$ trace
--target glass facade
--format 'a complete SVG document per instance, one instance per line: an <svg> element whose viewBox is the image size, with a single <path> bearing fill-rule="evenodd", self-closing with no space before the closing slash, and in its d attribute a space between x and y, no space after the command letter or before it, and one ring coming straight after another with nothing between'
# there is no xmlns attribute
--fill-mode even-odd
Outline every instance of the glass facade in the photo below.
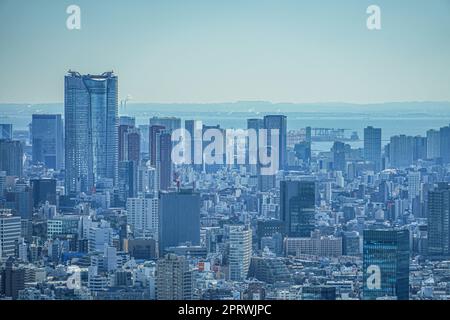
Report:
<svg viewBox="0 0 450 320"><path fill-rule="evenodd" d="M118 175L118 78L110 71L101 75L81 75L76 72L70 72L65 78L65 134L66 188L68 193L79 192L91 192L96 182L100 179L109 179L116 183Z"/></svg>
<svg viewBox="0 0 450 320"><path fill-rule="evenodd" d="M394 297L398 300L409 300L409 230L364 230L363 243L363 298L366 300L375 300L379 298Z"/></svg>

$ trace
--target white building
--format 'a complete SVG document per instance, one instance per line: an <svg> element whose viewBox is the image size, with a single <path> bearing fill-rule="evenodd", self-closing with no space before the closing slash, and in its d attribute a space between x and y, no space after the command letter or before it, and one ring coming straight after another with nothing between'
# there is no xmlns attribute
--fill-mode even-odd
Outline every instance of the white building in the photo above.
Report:
<svg viewBox="0 0 450 320"><path fill-rule="evenodd" d="M414 171L408 173L408 197L410 201L411 201L420 195L421 180L421 176L420 172Z"/></svg>
<svg viewBox="0 0 450 320"><path fill-rule="evenodd" d="M16 242L18 242L21 234L21 217L13 216L10 209L0 209L0 258L7 258L15 255Z"/></svg>
<svg viewBox="0 0 450 320"><path fill-rule="evenodd" d="M89 230L89 237L88 242L89 252L103 252L106 244L108 246L113 246L113 229L108 226L101 226L99 227L91 227Z"/></svg>
<svg viewBox="0 0 450 320"><path fill-rule="evenodd" d="M230 280L235 281L242 281L246 279L248 274L252 252L252 231L250 227L244 226L230 226L229 235L230 240L229 269L229 276Z"/></svg>
<svg viewBox="0 0 450 320"><path fill-rule="evenodd" d="M127 208L127 222L132 228L135 238L149 238L158 239L158 198L128 198L126 206Z"/></svg>

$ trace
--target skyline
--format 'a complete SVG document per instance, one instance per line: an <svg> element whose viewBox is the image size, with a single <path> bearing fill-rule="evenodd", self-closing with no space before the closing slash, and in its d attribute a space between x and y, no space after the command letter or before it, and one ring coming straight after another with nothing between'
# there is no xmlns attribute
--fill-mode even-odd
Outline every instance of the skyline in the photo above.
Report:
<svg viewBox="0 0 450 320"><path fill-rule="evenodd" d="M450 10L450 0L438 0L430 4L419 1L350 1L341 5L328 0L315 4L304 1L256 1L217 3L212 4L202 0L185 3L178 1L135 1L130 5L120 1L75 1L81 8L81 30L68 30L65 25L67 17L66 8L73 2L61 1L56 4L48 0L32 2L0 0L0 39L8 44L0 53L0 103L46 103L63 101L63 89L60 83L65 71L72 69L82 73L112 70L120 76L120 100L131 94L134 102L182 103L208 103L228 101L261 101L303 103L324 102L373 103L407 101L450 101L450 71L448 59L450 55L450 21L447 17ZM370 31L366 28L366 8L373 3L381 7L382 30Z"/></svg>

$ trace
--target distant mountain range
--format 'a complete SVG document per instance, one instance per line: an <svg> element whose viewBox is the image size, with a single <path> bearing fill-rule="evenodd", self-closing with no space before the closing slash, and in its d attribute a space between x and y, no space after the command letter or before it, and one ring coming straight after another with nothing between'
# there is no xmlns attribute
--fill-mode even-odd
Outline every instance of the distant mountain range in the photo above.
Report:
<svg viewBox="0 0 450 320"><path fill-rule="evenodd" d="M253 114L264 113L332 113L383 114L419 116L421 115L434 116L446 116L450 115L450 102L397 102L366 104L357 104L336 102L322 103L274 103L263 101L239 101L237 102L211 103L138 103L128 102L126 110L135 113L145 112L168 113L180 112L187 113L202 113L206 112L221 113L249 113ZM2 115L16 115L34 113L63 113L63 103L23 104L8 104L4 103L0 105L0 118Z"/></svg>

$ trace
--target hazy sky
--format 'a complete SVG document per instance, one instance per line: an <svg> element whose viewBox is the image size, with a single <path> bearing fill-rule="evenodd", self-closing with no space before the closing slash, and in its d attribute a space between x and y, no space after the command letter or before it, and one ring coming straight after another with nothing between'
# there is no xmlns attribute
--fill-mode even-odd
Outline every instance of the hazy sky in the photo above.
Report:
<svg viewBox="0 0 450 320"><path fill-rule="evenodd" d="M450 100L450 0L251 0L14 0L0 0L0 102L63 102L63 77L68 68L84 73L99 73L113 69L119 77L120 98L130 94L135 102L209 102L247 100L266 100L276 102L320 102L337 101L363 103L392 101L433 100ZM382 15L382 31L369 31L366 26L366 8L372 4L380 5ZM71 3L81 6L81 30L70 31L66 27L66 9Z"/></svg>

